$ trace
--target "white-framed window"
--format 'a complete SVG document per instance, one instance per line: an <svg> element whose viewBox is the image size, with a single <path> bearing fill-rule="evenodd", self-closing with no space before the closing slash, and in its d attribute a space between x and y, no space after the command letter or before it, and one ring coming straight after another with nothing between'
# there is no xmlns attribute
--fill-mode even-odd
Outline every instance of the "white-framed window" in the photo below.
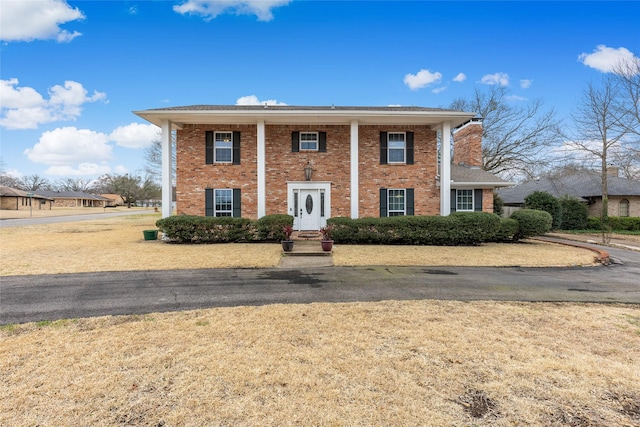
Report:
<svg viewBox="0 0 640 427"><path fill-rule="evenodd" d="M405 163L406 141L406 134L403 132L389 132L387 135L387 143L388 157L387 159L388 163Z"/></svg>
<svg viewBox="0 0 640 427"><path fill-rule="evenodd" d="M300 132L299 136L300 146L300 151L318 151L319 139L318 132Z"/></svg>
<svg viewBox="0 0 640 427"><path fill-rule="evenodd" d="M229 217L233 216L233 189L214 189L214 216L218 217L229 216Z"/></svg>
<svg viewBox="0 0 640 427"><path fill-rule="evenodd" d="M627 199L622 199L619 204L619 216L622 217L628 217L629 215L629 200Z"/></svg>
<svg viewBox="0 0 640 427"><path fill-rule="evenodd" d="M402 216L406 215L406 206L405 189L388 189L387 193L388 199L387 208L388 206L388 216Z"/></svg>
<svg viewBox="0 0 640 427"><path fill-rule="evenodd" d="M228 132L215 132L214 137L214 162L219 163L231 163L233 159L233 136L232 132Z"/></svg>
<svg viewBox="0 0 640 427"><path fill-rule="evenodd" d="M456 189L456 211L473 211L474 209L473 201L474 193L473 189Z"/></svg>

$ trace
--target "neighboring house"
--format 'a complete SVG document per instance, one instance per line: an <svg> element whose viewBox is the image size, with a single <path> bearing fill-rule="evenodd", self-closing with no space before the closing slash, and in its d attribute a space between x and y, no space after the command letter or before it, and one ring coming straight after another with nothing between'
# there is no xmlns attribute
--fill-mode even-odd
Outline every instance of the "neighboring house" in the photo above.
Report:
<svg viewBox="0 0 640 427"><path fill-rule="evenodd" d="M447 215L452 211L493 211L493 189L498 186L513 185L481 170L481 121L472 121L474 113L418 107L332 107L258 106L216 106L205 105L156 109L135 112L138 116L161 127L163 152L162 217L171 216L171 132L176 129L176 197L178 214L245 217L255 219L270 214L289 214L293 216L295 229L316 230L325 225L328 218L341 216L353 218L404 215ZM460 127L454 134L456 162L466 165L451 166L451 130Z"/></svg>
<svg viewBox="0 0 640 427"><path fill-rule="evenodd" d="M543 191L559 198L565 196L575 197L582 200L587 204L589 216L601 216L602 204L602 182L600 173L581 172L553 178L541 178L532 180L513 187L498 190L497 193L503 201L505 206L518 208L523 207L525 198L530 194L536 191ZM640 181L622 178L617 176L617 169L612 168L607 179L608 187L608 216L640 216Z"/></svg>
<svg viewBox="0 0 640 427"><path fill-rule="evenodd" d="M7 210L25 210L36 209L40 210L47 209L51 209L54 200L35 192L29 192L5 186L0 186L0 209Z"/></svg>
<svg viewBox="0 0 640 427"><path fill-rule="evenodd" d="M110 194L101 194L101 196L107 199L106 206L107 207L123 206L124 205L124 201L120 195L116 194L112 194L108 193Z"/></svg>
<svg viewBox="0 0 640 427"><path fill-rule="evenodd" d="M40 191L39 194L54 200L56 207L105 207L109 201L111 200L105 197L80 191Z"/></svg>

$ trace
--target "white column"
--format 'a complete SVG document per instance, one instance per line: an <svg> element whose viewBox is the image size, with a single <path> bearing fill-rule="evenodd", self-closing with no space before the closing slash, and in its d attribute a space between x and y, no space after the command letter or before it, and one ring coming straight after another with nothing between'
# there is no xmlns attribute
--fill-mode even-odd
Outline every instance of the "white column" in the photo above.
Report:
<svg viewBox="0 0 640 427"><path fill-rule="evenodd" d="M451 143L450 139L451 131L451 127L450 122L445 122L442 124L441 135L441 142L440 189L440 216L449 216L451 209L451 202L450 198L451 192L451 178L450 174L451 156Z"/></svg>
<svg viewBox="0 0 640 427"><path fill-rule="evenodd" d="M354 219L359 218L359 141L359 128L358 121L352 119L351 123L350 140L350 183L351 191L350 216Z"/></svg>
<svg viewBox="0 0 640 427"><path fill-rule="evenodd" d="M257 210L258 218L262 217L266 215L266 153L265 130L265 123L263 119L257 122Z"/></svg>
<svg viewBox="0 0 640 427"><path fill-rule="evenodd" d="M162 185L162 219L172 215L172 210L173 206L172 201L172 172L171 139L171 122L168 120L162 120L161 125L161 131L162 163L161 167Z"/></svg>

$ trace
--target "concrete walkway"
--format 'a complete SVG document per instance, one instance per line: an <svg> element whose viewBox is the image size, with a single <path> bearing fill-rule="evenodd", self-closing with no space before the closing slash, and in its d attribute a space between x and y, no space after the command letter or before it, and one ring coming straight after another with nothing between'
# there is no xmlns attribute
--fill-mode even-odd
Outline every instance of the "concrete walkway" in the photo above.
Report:
<svg viewBox="0 0 640 427"><path fill-rule="evenodd" d="M294 243L293 251L289 252L284 252L278 267L281 268L295 269L313 267L329 267L333 266L332 253L323 251L319 240L295 240Z"/></svg>

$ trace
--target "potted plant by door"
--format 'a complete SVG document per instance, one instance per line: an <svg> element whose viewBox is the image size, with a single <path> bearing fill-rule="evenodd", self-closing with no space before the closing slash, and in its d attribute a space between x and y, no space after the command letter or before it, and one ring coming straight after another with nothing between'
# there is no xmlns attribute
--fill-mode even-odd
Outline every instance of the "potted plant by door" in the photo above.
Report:
<svg viewBox="0 0 640 427"><path fill-rule="evenodd" d="M291 240L291 235L293 231L293 227L290 225L285 225L287 226L283 226L282 230L285 236L285 237L281 242L283 250L283 251L287 252L291 252L293 250L294 242L295 241Z"/></svg>
<svg viewBox="0 0 640 427"><path fill-rule="evenodd" d="M320 232L322 236L321 244L323 251L327 252L332 250L332 248L334 241L332 240L332 236L333 226L329 225L326 226L320 229Z"/></svg>

